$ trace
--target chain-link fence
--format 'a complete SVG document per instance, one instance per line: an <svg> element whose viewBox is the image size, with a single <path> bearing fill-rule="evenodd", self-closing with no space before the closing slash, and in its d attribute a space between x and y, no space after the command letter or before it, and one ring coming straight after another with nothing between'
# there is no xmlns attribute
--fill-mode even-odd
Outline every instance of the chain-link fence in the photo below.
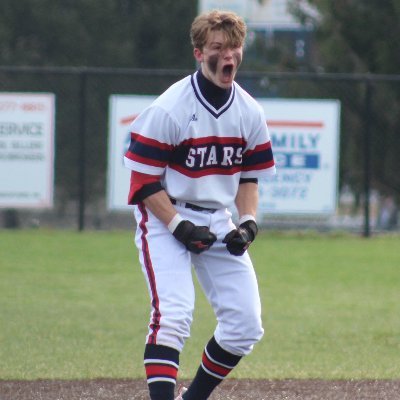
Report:
<svg viewBox="0 0 400 400"><path fill-rule="evenodd" d="M109 96L113 94L139 94L158 95L174 82L192 72L180 70L139 70L103 68L0 67L0 92L50 92L56 95L56 139L54 208L45 210L15 209L10 208L0 210L1 215L0 226L11 227L41 226L58 228L85 229L124 229L133 227L133 219L128 213L107 210L106 199ZM240 72L237 80L253 97L303 99L338 99L341 103L339 187L338 208L336 214L328 219L324 218L271 215L266 226L278 228L350 229L368 236L371 230L377 231L398 230L399 225L397 221L400 192L399 162L400 138L400 76L293 73Z"/></svg>

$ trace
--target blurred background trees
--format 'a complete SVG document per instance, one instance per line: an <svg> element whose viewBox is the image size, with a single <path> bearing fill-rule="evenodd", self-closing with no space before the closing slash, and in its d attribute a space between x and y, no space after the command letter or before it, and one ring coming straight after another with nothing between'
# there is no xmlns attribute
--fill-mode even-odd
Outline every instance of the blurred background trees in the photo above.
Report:
<svg viewBox="0 0 400 400"><path fill-rule="evenodd" d="M306 15L298 12L299 17L305 22L310 22L316 25L316 43L319 55L318 63L328 72L365 72L387 74L398 74L400 70L400 54L398 42L400 35L400 2L393 0L380 1L376 0L357 1L343 0L310 0L309 3L315 6L320 14L320 18L310 21ZM297 1L292 3L296 9Z"/></svg>
<svg viewBox="0 0 400 400"><path fill-rule="evenodd" d="M399 48L400 26L400 2L395 0L380 1L376 0L359 1L339 0L332 1L326 0L309 0L319 11L319 18L310 21L304 13L298 12L299 17L305 22L313 23L316 27L315 35L317 58L317 64L309 68L329 72L391 74L400 74L400 53ZM387 84L373 87L372 106L370 119L371 125L372 172L373 186L384 196L394 196L398 198L400 190L400 160L397 154L400 148L400 84L394 85ZM356 167L358 159L355 152L343 152L346 158L341 165L347 169L346 175L351 179L351 169ZM358 145L350 136L345 134L341 144L354 148ZM357 103L353 103L353 107L357 107ZM358 104L362 104L361 97Z"/></svg>
<svg viewBox="0 0 400 400"><path fill-rule="evenodd" d="M67 0L60 2L49 0L1 0L0 5L0 65L103 66L157 68L184 68L193 66L188 28L197 11L197 1L191 0L83 0L79 1Z"/></svg>
<svg viewBox="0 0 400 400"><path fill-rule="evenodd" d="M189 27L198 10L198 2L194 0L89 0L56 2L49 0L1 0L0 5L0 65L52 65L63 66L72 65L153 68L191 68L193 64L192 52L189 40ZM304 7L304 0L290 0L291 11L307 29L305 31L312 43L312 55L305 64L296 58L296 52L289 39L278 35L267 43L253 34L248 49L253 59L253 66L281 70L323 70L327 72L364 72L394 74L400 72L400 53L398 45L400 34L400 3L395 0L380 1L376 0L359 1L339 0L309 0L308 3L314 7L314 12L309 14ZM247 69L252 69L252 63L248 62Z"/></svg>
<svg viewBox="0 0 400 400"><path fill-rule="evenodd" d="M94 66L136 68L191 69L195 67L189 36L190 25L198 10L198 0L66 0L59 2L48 0L0 0L0 66ZM396 0L367 0L363 1L341 0L289 0L291 12L305 28L291 32L275 31L266 27L258 31L250 28L242 71L273 71L396 74L400 73L399 39L400 35L400 2ZM399 85L381 83L373 86L371 117L372 185L384 195L399 197L400 187L400 159L398 155L400 148L400 94ZM364 86L351 85L351 92L344 86L335 85L330 91L332 98L339 98L346 111L346 130L341 131L340 186L350 186L359 198L363 190L363 175L362 149L365 94ZM318 98L321 91L318 82L306 89L297 82L274 87L270 85L262 94L270 97L289 96ZM35 90L34 86L27 87L21 78L10 90ZM65 90L77 91L68 82ZM76 101L64 107L74 107ZM67 121L73 130L73 121ZM104 170L105 160L99 169ZM98 121L99 130L104 126ZM58 136L58 144L64 139ZM96 87L99 92L106 88ZM68 119L66 115L59 124Z"/></svg>

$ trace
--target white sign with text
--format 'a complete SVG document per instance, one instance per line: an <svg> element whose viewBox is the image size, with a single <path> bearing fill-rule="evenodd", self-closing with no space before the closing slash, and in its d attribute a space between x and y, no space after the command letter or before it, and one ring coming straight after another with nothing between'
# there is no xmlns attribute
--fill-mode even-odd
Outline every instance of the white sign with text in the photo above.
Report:
<svg viewBox="0 0 400 400"><path fill-rule="evenodd" d="M155 96L134 95L112 95L109 101L109 120L108 173L108 186L107 203L109 209L128 209L127 203L130 184L130 170L124 166L123 157L129 147L130 141L130 135L129 126L139 113L152 103L155 99Z"/></svg>
<svg viewBox="0 0 400 400"><path fill-rule="evenodd" d="M260 196L259 209L270 214L314 214L329 215L335 213L337 201L339 146L340 103L335 100L276 100L258 99L259 103L263 106L268 124L277 170L277 175L261 180L260 185Z"/></svg>
<svg viewBox="0 0 400 400"><path fill-rule="evenodd" d="M54 174L54 147L55 95L47 93L0 93L0 208L50 208L53 204Z"/></svg>
<svg viewBox="0 0 400 400"><path fill-rule="evenodd" d="M297 100L257 99L265 111L277 167L277 175L259 181L260 194L259 212L273 214L331 214L335 212L337 200L337 182L339 139L339 125L340 103L335 100ZM131 172L123 165L123 156L128 148L130 141L129 125L140 112L154 101L155 96L126 95L115 95L110 97L108 181L108 208L113 209L128 209L127 202Z"/></svg>

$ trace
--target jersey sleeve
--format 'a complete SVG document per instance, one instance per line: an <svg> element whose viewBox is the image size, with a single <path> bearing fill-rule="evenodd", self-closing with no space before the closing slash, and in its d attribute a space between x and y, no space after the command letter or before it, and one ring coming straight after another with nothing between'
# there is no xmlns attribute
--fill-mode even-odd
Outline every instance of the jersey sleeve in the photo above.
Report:
<svg viewBox="0 0 400 400"><path fill-rule="evenodd" d="M264 112L259 105L257 115L253 120L250 132L243 154L241 178L258 178L276 173L276 169L273 154L269 133Z"/></svg>
<svg viewBox="0 0 400 400"><path fill-rule="evenodd" d="M124 163L126 167L134 171L151 175L162 175L170 159L174 146L174 142L178 132L178 126L167 112L159 106L153 105L142 112L131 125L131 139L129 148L125 154L124 159Z"/></svg>
<svg viewBox="0 0 400 400"><path fill-rule="evenodd" d="M128 196L128 205L138 204L137 203L150 195L155 193L163 189L161 185L159 176L144 174L135 171L131 171L130 189Z"/></svg>

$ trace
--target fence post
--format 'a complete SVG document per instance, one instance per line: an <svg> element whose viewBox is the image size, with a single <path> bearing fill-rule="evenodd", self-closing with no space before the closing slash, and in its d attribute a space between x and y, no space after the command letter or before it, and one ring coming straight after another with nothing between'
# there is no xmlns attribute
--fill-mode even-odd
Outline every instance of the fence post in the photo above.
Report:
<svg viewBox="0 0 400 400"><path fill-rule="evenodd" d="M370 168L371 146L371 110L372 88L371 80L369 79L365 80L366 86L364 104L364 195L365 199L364 204L364 225L363 236L367 238L371 236L370 229L370 188L371 172Z"/></svg>
<svg viewBox="0 0 400 400"><path fill-rule="evenodd" d="M86 117L86 100L87 78L87 71L83 68L79 75L80 90L79 91L79 104L80 108L79 119L79 149L78 172L78 191L79 195L78 226L78 231L83 231L85 226L85 213L86 191Z"/></svg>

